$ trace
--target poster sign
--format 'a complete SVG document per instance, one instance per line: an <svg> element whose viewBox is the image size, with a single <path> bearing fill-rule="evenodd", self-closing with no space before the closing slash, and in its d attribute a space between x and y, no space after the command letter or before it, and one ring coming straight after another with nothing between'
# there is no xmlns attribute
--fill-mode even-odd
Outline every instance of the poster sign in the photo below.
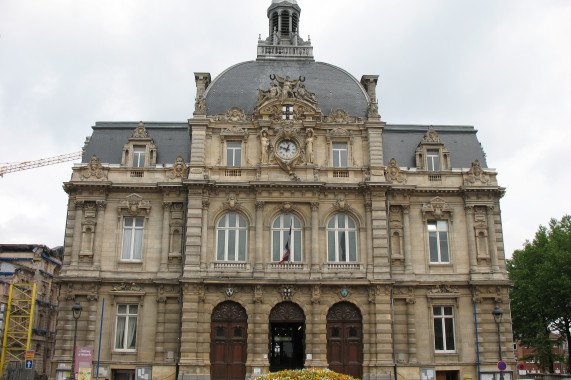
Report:
<svg viewBox="0 0 571 380"><path fill-rule="evenodd" d="M80 368L91 368L92 366L93 347L76 347L76 360L75 364L74 373L78 373Z"/></svg>
<svg viewBox="0 0 571 380"><path fill-rule="evenodd" d="M91 380L92 376L92 369L91 367L87 368L81 367L80 366L78 376L78 380Z"/></svg>

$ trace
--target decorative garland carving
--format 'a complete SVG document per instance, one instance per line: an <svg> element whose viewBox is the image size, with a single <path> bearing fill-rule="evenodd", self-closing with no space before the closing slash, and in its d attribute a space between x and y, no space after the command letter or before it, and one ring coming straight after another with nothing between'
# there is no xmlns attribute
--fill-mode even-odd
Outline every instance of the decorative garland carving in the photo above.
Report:
<svg viewBox="0 0 571 380"><path fill-rule="evenodd" d="M252 120L251 115L246 115L244 110L240 108L236 107L232 107L227 110L224 115L218 115L214 117L214 121L238 122L247 122Z"/></svg>
<svg viewBox="0 0 571 380"><path fill-rule="evenodd" d="M223 204L224 209L232 211L236 210L241 207L241 202L239 202L235 193L232 193L228 194L227 199Z"/></svg>
<svg viewBox="0 0 571 380"><path fill-rule="evenodd" d="M229 135L234 136L244 136L247 134L247 130L241 127L233 126L234 127L225 128L222 130L221 135L225 136Z"/></svg>
<svg viewBox="0 0 571 380"><path fill-rule="evenodd" d="M320 303L321 293L321 286L319 285L314 285L312 288L312 296L311 300L312 304L318 304Z"/></svg>
<svg viewBox="0 0 571 380"><path fill-rule="evenodd" d="M487 185L490 181L490 177L483 170L479 161L475 160L472 164L472 166L467 173L464 174L464 185L474 185L477 181L483 185Z"/></svg>
<svg viewBox="0 0 571 380"><path fill-rule="evenodd" d="M431 295L452 294L459 294L460 292L457 287L449 285L450 284L438 284L428 291L427 295Z"/></svg>
<svg viewBox="0 0 571 380"><path fill-rule="evenodd" d="M254 303L262 303L263 301L263 286L259 284L253 286L253 290L254 294L253 299Z"/></svg>
<svg viewBox="0 0 571 380"><path fill-rule="evenodd" d="M356 117L351 117L347 112L341 109L335 109L337 110L332 110L328 116L324 118L324 122L327 123L354 123L358 121Z"/></svg>
<svg viewBox="0 0 571 380"><path fill-rule="evenodd" d="M407 177L406 173L402 172L395 159L391 158L389 162L389 164L386 169L386 177L388 181L392 183L397 182L397 183L406 184L407 182Z"/></svg>
<svg viewBox="0 0 571 380"><path fill-rule="evenodd" d="M176 158L176 159L172 169L169 171L167 175L169 179L182 178L184 178L186 174L187 170L184 160L181 155Z"/></svg>
<svg viewBox="0 0 571 380"><path fill-rule="evenodd" d="M86 169L83 169L81 176L82 181L83 180L91 179L96 180L107 180L107 174L108 170L104 170L100 162L99 158L95 155L93 155Z"/></svg>
<svg viewBox="0 0 571 380"><path fill-rule="evenodd" d="M145 290L140 286L135 283L130 283L124 282L122 283L114 284L112 288L112 291L131 292L141 292Z"/></svg>

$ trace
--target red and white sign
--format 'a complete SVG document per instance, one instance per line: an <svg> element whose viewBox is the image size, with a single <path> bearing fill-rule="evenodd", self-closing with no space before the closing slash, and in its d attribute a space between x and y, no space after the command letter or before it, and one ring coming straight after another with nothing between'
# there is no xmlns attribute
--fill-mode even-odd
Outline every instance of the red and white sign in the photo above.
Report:
<svg viewBox="0 0 571 380"><path fill-rule="evenodd" d="M498 368L501 372L502 371L506 370L507 366L507 364L503 361L499 361L498 364Z"/></svg>

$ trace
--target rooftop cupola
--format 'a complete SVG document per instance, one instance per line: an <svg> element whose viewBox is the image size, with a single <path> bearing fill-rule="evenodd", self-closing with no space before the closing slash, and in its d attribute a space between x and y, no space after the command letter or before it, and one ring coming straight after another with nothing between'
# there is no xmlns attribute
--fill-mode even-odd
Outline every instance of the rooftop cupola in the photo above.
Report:
<svg viewBox="0 0 571 380"><path fill-rule="evenodd" d="M299 36L299 22L301 10L296 0L272 0L272 3L268 9L267 14L269 21L269 36L265 40L259 39L258 44L258 60L313 60L313 49L308 37L308 42L303 41Z"/></svg>

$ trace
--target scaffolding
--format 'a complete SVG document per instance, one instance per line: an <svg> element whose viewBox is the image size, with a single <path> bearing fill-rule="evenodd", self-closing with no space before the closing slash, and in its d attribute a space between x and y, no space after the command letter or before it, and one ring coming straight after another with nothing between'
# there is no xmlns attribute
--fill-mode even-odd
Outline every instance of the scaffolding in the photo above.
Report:
<svg viewBox="0 0 571 380"><path fill-rule="evenodd" d="M10 287L8 305L6 315L0 366L0 377L3 376L6 366L11 362L24 362L26 357L26 351L30 349L33 319L36 295L36 284L11 284Z"/></svg>

